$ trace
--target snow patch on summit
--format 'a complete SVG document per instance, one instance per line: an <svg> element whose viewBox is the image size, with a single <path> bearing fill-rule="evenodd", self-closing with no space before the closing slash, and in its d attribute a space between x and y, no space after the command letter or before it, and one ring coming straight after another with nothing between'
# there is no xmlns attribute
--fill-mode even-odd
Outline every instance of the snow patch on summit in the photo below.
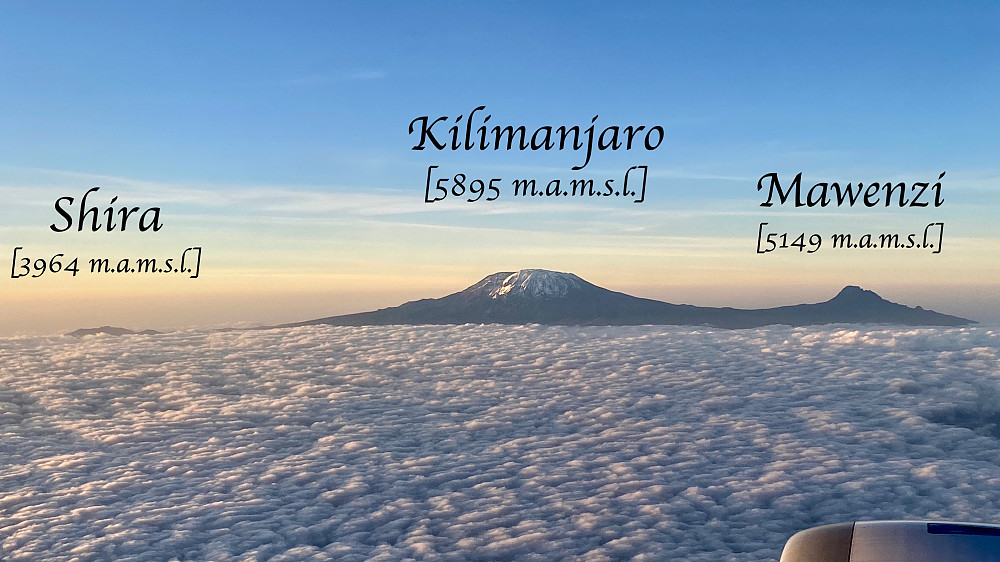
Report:
<svg viewBox="0 0 1000 562"><path fill-rule="evenodd" d="M583 287L584 281L576 275L569 273L563 273L537 269L523 269L504 278L502 282L490 292L490 298L495 299L512 295L522 295L537 298L557 298L566 297L572 289L578 289Z"/></svg>

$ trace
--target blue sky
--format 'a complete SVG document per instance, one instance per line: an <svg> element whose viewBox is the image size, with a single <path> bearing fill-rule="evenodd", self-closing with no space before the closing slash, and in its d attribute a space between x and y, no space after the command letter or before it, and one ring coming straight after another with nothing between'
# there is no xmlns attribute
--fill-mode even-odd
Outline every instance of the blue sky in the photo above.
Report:
<svg viewBox="0 0 1000 562"><path fill-rule="evenodd" d="M434 296L461 288L496 270L535 267L570 270L605 286L678 302L751 306L828 298L838 285L857 282L896 300L963 313L995 306L998 187L998 6L987 2L814 4L731 2L687 3L471 3L215 2L7 2L0 5L0 188L2 245L84 253L157 251L180 244L201 243L211 255L201 284L144 280L3 282L25 312L37 309L51 289L96 303L126 293L151 324L267 322L397 304L396 299ZM587 166L594 176L617 175L634 164L648 164L652 180L646 204L535 202L429 206L421 202L427 165L482 175L566 176L580 155L564 152L416 152L406 126L418 115L455 117L483 104L500 125L585 125L661 125L667 137L656 151L603 152ZM816 181L934 181L945 170L946 205L935 211L888 209L771 212L760 208L755 180L771 171ZM756 224L778 218L789 228L915 229L936 220L946 221L950 254L893 256L755 256ZM168 227L161 233L48 233L56 196L80 194L93 184L124 201L161 206ZM195 314L202 302L228 299L242 310ZM182 303L173 313L147 304L167 295ZM247 285L266 299L268 307L247 307ZM82 310L72 321L88 320L108 307ZM38 329L59 329L50 310ZM961 298L940 296L953 285L962 285ZM601 238L596 254L579 240Z"/></svg>

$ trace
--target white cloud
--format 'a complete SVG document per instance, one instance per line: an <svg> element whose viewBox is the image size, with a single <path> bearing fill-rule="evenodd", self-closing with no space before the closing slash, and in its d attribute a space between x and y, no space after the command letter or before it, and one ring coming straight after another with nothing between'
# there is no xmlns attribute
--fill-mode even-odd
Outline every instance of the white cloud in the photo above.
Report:
<svg viewBox="0 0 1000 562"><path fill-rule="evenodd" d="M1000 372L1000 331L986 327L901 329L842 326L732 331L662 327L467 326L328 328L324 327L224 333L180 332L155 336L7 338L0 347L0 554L6 560L95 558L224 559L231 557L338 560L456 555L464 559L581 557L758 560L776 558L785 539L797 530L822 523L877 518L935 518L990 521L1000 500L995 400Z"/></svg>

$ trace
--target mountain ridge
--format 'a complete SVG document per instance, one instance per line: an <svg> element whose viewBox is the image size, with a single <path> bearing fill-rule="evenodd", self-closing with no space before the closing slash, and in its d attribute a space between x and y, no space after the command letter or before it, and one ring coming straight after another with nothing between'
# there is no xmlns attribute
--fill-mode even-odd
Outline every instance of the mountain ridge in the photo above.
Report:
<svg viewBox="0 0 1000 562"><path fill-rule="evenodd" d="M130 335L136 334L141 335L157 335L161 333L155 330L149 329L138 331L115 326L104 325L96 328L81 328L73 331L66 334L67 336L80 337L92 335L109 335L113 336Z"/></svg>
<svg viewBox="0 0 1000 562"><path fill-rule="evenodd" d="M819 303L789 305L763 309L741 309L729 307L702 307L684 304L675 304L634 296L597 286L573 274L540 269L522 269L491 274L465 289L439 298L427 298L373 311L334 316L280 325L275 327L293 327L322 324L351 326L401 324L541 324L564 325L688 325L735 329L780 324L796 326L839 323L894 324L914 326L953 326L975 324L972 320L890 302L873 292L856 285L848 285L830 300Z"/></svg>

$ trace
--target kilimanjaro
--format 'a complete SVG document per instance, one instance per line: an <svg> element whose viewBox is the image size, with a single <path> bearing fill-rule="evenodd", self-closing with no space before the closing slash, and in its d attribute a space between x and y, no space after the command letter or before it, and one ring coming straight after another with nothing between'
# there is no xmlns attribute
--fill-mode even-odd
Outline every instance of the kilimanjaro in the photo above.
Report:
<svg viewBox="0 0 1000 562"><path fill-rule="evenodd" d="M439 298L419 300L380 310L329 317L281 325L287 327L324 324L343 326L388 325L500 324L588 325L687 325L734 329L781 324L795 326L840 323L890 324L916 326L953 326L973 324L972 320L890 302L871 291L855 286L847 286L833 298L825 302L758 309L715 308L673 304L612 291L592 284L573 274L537 269L524 269L517 272L501 272L490 275L464 290Z"/></svg>

